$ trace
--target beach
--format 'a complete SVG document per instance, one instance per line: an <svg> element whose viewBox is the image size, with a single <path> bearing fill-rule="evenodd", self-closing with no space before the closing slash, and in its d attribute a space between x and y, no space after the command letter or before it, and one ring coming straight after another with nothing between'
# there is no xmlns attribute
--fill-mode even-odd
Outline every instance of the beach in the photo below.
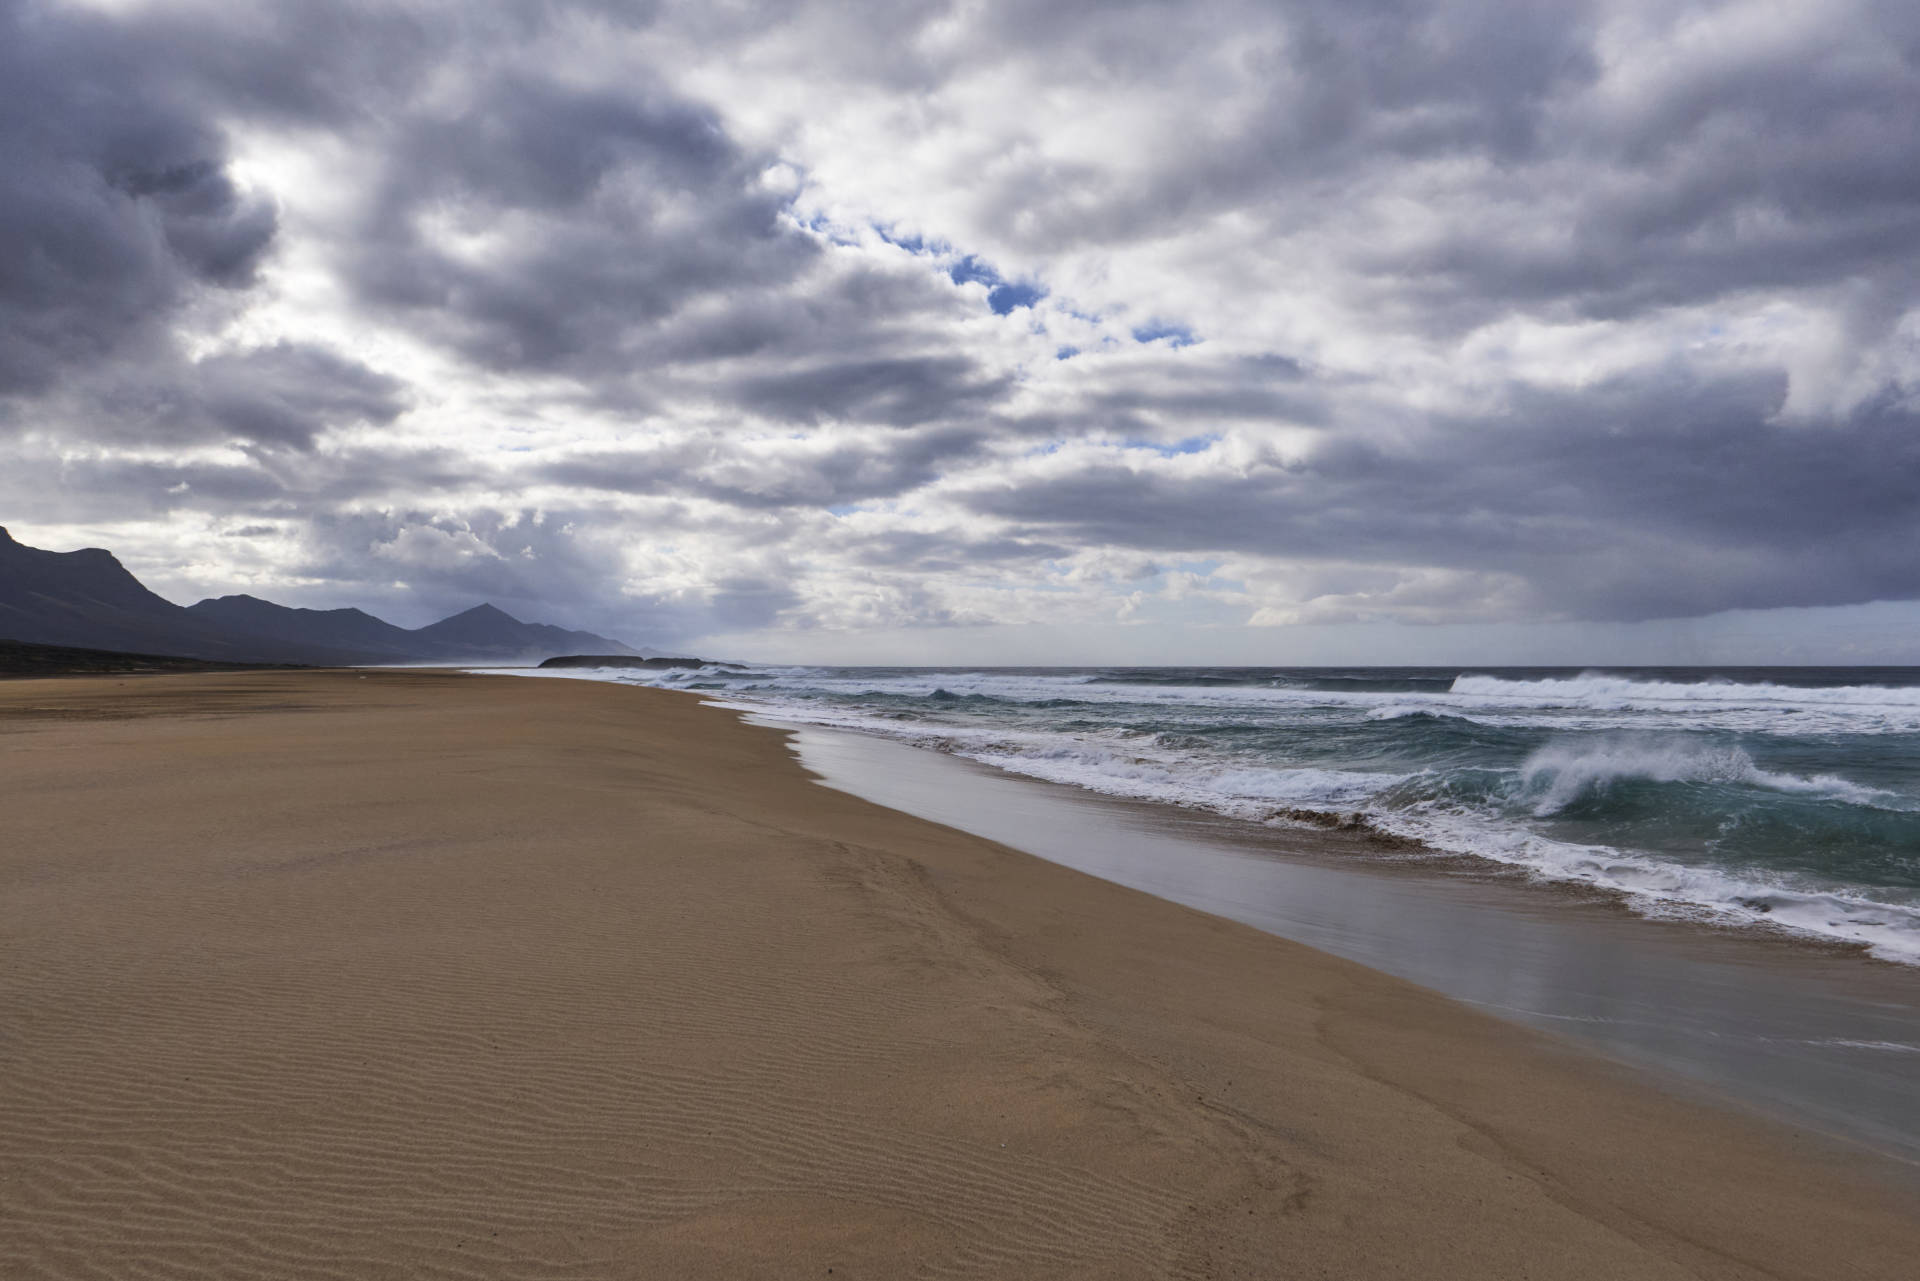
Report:
<svg viewBox="0 0 1920 1281"><path fill-rule="evenodd" d="M0 684L0 1274L25 1277L1283 1276L1469 1278L1906 1277L1920 1251L1920 1183L1910 1166L1712 1103L1381 972L815 784L781 734L677 691L426 672L346 671L32 680Z"/></svg>
<svg viewBox="0 0 1920 1281"><path fill-rule="evenodd" d="M1027 778L959 757L859 732L786 725L797 757L824 784L907 813L1393 974L1500 1018L1545 1030L1601 1055L1700 1086L1708 1096L1920 1165L1920 969L1796 934L1644 916L1604 892L1527 877L1485 861L1438 857L1429 849L1386 847L1368 830L1263 826Z"/></svg>

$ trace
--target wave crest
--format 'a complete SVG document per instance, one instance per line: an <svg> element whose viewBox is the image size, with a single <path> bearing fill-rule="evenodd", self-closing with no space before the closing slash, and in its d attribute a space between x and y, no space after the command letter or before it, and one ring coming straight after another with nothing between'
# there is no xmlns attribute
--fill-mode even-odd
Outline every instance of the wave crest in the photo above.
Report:
<svg viewBox="0 0 1920 1281"><path fill-rule="evenodd" d="M1792 794L1815 795L1858 805L1872 805L1890 798L1888 793L1832 775L1803 776L1766 770L1758 766L1743 748L1673 740L1652 741L1616 738L1584 743L1550 743L1531 754L1520 767L1521 795L1534 797L1533 813L1540 818L1557 814L1580 799L1624 781L1741 785Z"/></svg>

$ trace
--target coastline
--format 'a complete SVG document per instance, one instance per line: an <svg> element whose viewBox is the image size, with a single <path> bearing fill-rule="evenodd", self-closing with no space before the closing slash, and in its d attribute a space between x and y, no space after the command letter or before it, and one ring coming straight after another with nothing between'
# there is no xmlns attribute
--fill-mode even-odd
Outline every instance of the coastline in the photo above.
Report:
<svg viewBox="0 0 1920 1281"><path fill-rule="evenodd" d="M579 682L377 671L10 682L0 689L6 840L0 847L6 1033L0 1042L0 1263L10 1275L345 1272L357 1275L913 1275L1593 1277L1900 1277L1920 1247L1910 1167L1666 1092L1650 1079L1363 966L816 785L792 758L784 735L673 692Z"/></svg>
<svg viewBox="0 0 1920 1281"><path fill-rule="evenodd" d="M831 787L1393 974L1458 1001L1558 1036L1775 1118L1856 1142L1920 1167L1920 1100L1911 1083L1920 1057L1920 971L1849 945L1698 920L1647 918L1602 889L1529 879L1508 864L1425 852L1397 858L1356 830L1277 829L1180 807L1107 796L853 731L787 724L798 760Z"/></svg>
<svg viewBox="0 0 1920 1281"><path fill-rule="evenodd" d="M1890 683L1861 686L1861 669L1652 669L1610 674L1576 669L770 668L643 677L601 670L567 675L713 692L721 704L795 725L854 730L1098 795L1307 834L1300 846L1338 845L1341 859L1446 859L1606 895L1648 919L1687 919L1853 947L1920 969L1920 903L1901 851L1920 843L1920 667L1872 672Z"/></svg>

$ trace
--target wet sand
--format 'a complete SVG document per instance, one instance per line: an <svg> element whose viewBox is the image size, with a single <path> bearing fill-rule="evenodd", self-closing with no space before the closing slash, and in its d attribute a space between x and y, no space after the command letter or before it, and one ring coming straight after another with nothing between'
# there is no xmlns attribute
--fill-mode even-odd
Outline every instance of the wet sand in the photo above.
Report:
<svg viewBox="0 0 1920 1281"><path fill-rule="evenodd" d="M581 682L376 671L19 682L0 691L0 1276L249 1277L1226 1276L1487 1278L1906 1277L1920 1247L1920 1189L1907 1166L1665 1092L1653 1081L1375 970L816 785L794 762L783 737L681 694Z"/></svg>
<svg viewBox="0 0 1920 1281"><path fill-rule="evenodd" d="M1680 1076L1711 1095L1920 1165L1920 968L1871 958L1860 950L1776 932L1643 918L1606 893L1532 881L1499 864L1384 849L1359 832L1270 828L1168 806L1118 799L1010 774L969 760L843 730L791 726L797 758L829 786L1398 975L1497 1015L1547 1030L1632 1064Z"/></svg>

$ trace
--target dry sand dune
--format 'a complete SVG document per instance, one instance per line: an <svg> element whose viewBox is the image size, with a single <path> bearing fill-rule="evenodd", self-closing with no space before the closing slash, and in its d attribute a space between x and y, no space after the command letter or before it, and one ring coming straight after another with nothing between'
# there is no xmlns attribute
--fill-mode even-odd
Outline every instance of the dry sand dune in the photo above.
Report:
<svg viewBox="0 0 1920 1281"><path fill-rule="evenodd" d="M582 683L408 673L305 673L13 682L0 695L0 1277L35 1277L1159 1277L1906 1277L1920 1251L1920 1185L1893 1165L1663 1094L1645 1082L1374 972L815 787L790 760L780 736L674 694Z"/></svg>

